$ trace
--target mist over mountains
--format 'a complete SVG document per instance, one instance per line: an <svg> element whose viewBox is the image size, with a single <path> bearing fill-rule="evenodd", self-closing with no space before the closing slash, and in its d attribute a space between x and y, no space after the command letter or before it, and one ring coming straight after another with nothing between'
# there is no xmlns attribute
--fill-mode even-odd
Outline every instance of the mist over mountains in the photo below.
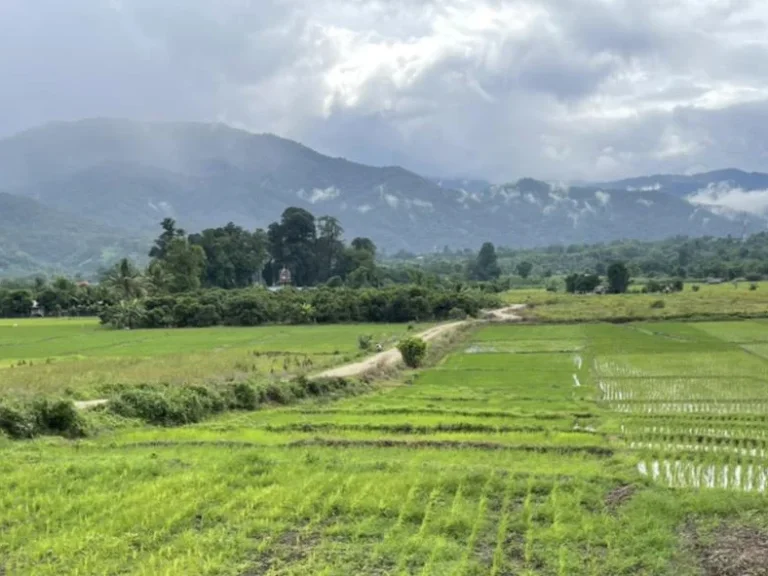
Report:
<svg viewBox="0 0 768 576"><path fill-rule="evenodd" d="M373 167L323 155L295 142L270 135L258 135L218 124L188 123L149 123L124 120L93 119L75 122L48 124L0 141L0 276L51 270L88 275L122 255L142 259L163 217L170 216L189 232L233 222L247 228L266 227L288 206L302 206L317 215L333 215L340 220L348 237L369 236L385 251L426 252L447 246L477 248L486 239L500 245L518 247L601 242L624 238L651 240L677 235L739 235L764 230L768 221L768 174L726 170L688 176L661 175L575 186L555 185L531 179L497 185L480 180L426 178L399 167Z"/></svg>

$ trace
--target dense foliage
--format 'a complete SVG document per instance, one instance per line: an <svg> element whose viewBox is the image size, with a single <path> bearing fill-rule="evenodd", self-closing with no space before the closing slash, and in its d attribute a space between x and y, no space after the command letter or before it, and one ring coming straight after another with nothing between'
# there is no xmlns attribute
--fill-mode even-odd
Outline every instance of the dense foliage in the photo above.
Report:
<svg viewBox="0 0 768 576"><path fill-rule="evenodd" d="M400 341L397 346L406 365L411 368L416 368L420 367L424 360L427 350L427 343L422 339L418 337L410 337Z"/></svg>
<svg viewBox="0 0 768 576"><path fill-rule="evenodd" d="M703 279L712 277L730 280L742 277L752 281L768 275L768 231L742 238L709 237L693 238L679 236L659 241L647 242L635 240L624 240L603 244L581 245L555 245L542 248L519 250L497 246L496 253L503 278L510 277L518 284L538 284L552 276L586 272L605 275L611 262L624 262L633 278L671 277ZM475 261L475 255L471 250L455 251L446 249L439 253L422 256L401 252L385 261L390 266L417 267L426 275L461 277L467 266Z"/></svg>
<svg viewBox="0 0 768 576"><path fill-rule="evenodd" d="M272 323L308 324L312 323L397 322L420 321L449 318L460 312L466 315L476 316L482 308L497 307L500 303L497 296L477 290L460 290L431 289L417 286L394 286L382 289L321 288L305 290L287 289L275 292L259 288L236 290L209 290L176 295L166 294L104 306L100 315L102 322L116 327L139 328L196 327L219 325L250 326Z"/></svg>

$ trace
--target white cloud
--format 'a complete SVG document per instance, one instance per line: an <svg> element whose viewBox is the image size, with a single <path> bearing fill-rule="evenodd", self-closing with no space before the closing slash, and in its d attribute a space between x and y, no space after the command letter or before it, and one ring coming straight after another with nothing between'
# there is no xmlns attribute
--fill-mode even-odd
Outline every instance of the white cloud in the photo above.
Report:
<svg viewBox="0 0 768 576"><path fill-rule="evenodd" d="M607 180L632 174L684 172L694 165L709 169L733 165L760 170L768 156L768 68L754 64L768 59L768 4L761 0L471 0L257 0L186 1L114 0L110 2L39 0L32 2L0 2L0 68L11 81L0 92L0 108L15 112L0 119L0 134L8 134L46 121L98 116L211 121L220 120L258 132L270 131L302 141L327 153L374 164L400 164L433 175L473 174L496 181L512 181L523 175L555 179ZM33 90L43 83L51 90Z"/></svg>
<svg viewBox="0 0 768 576"><path fill-rule="evenodd" d="M314 188L311 193L308 194L302 189L297 192L298 196L312 204L315 204L319 202L324 202L338 198L341 194L341 192L337 187L332 186L324 189Z"/></svg>
<svg viewBox="0 0 768 576"><path fill-rule="evenodd" d="M768 190L762 190L746 191L740 188L731 188L728 183L711 184L687 197L688 201L695 205L714 207L721 207L768 217Z"/></svg>
<svg viewBox="0 0 768 576"><path fill-rule="evenodd" d="M643 198L640 198L636 200L637 203L642 205L648 207L652 206L655 203L651 200Z"/></svg>
<svg viewBox="0 0 768 576"><path fill-rule="evenodd" d="M595 197L602 206L606 206L609 202L611 198L611 196L609 193L599 190L595 192Z"/></svg>
<svg viewBox="0 0 768 576"><path fill-rule="evenodd" d="M391 194L384 194L383 198L384 198L385 201L391 208L396 209L400 203L400 199L396 196Z"/></svg>
<svg viewBox="0 0 768 576"><path fill-rule="evenodd" d="M626 190L631 192L638 191L658 191L662 189L661 183L657 182L652 185L642 186L643 187L638 187L626 186Z"/></svg>
<svg viewBox="0 0 768 576"><path fill-rule="evenodd" d="M362 214L364 214L368 212L373 209L372 206L368 205L369 204L365 204L357 207L356 210Z"/></svg>
<svg viewBox="0 0 768 576"><path fill-rule="evenodd" d="M431 210L434 208L433 203L431 202L418 199L414 199L412 200L408 200L407 202L409 206L417 206L415 207Z"/></svg>

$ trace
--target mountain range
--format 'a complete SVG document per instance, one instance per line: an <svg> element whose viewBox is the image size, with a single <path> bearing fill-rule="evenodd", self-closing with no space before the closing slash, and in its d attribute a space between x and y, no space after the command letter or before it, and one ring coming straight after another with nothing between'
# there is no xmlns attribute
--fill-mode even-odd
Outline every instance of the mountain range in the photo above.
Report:
<svg viewBox="0 0 768 576"><path fill-rule="evenodd" d="M372 167L320 154L296 142L274 136L254 134L219 124L185 123L149 123L124 120L96 119L41 126L0 141L0 276L46 271L91 274L124 254L141 261L163 218L170 215L189 232L233 222L247 228L266 227L288 206L302 206L318 216L327 214L339 218L348 237L369 236L386 251L426 252L446 246L477 248L485 240L512 247L601 242L622 238L653 240L675 235L739 235L764 230L768 221L768 174L726 170L688 176L662 175L574 186L557 185L530 179L499 185L477 180L426 178L399 167Z"/></svg>

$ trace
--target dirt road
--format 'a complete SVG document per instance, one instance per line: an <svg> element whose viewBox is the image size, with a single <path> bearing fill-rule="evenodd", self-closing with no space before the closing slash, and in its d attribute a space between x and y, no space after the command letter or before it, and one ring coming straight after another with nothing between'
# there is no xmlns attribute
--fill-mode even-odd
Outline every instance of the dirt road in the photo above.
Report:
<svg viewBox="0 0 768 576"><path fill-rule="evenodd" d="M379 368L386 368L396 366L402 359L399 350L393 348L376 354L358 362L341 366L327 370L315 376L317 378L337 378L358 376ZM428 342L442 335L454 330L468 322L466 321L459 321L450 323L438 325L415 335L423 339Z"/></svg>
<svg viewBox="0 0 768 576"><path fill-rule="evenodd" d="M355 377L377 369L397 366L402 360L400 352L396 348L392 348L374 355L358 362L333 368L316 375L315 378ZM481 315L482 319L492 322L515 322L523 319L516 312L526 308L525 304L518 304L495 310L485 312ZM470 321L459 321L436 326L416 335L428 342L452 331L469 322Z"/></svg>
<svg viewBox="0 0 768 576"><path fill-rule="evenodd" d="M368 357L361 361L332 368L310 377L313 378L346 378L359 376L377 369L396 367L402 360L400 352L395 347ZM484 311L481 317L484 321L497 322L515 322L523 319L514 312L525 308L525 304L518 304L495 310ZM438 325L415 335L429 342L462 326L472 321L466 320ZM77 408L84 410L107 404L107 398L87 401L78 401L74 403Z"/></svg>

